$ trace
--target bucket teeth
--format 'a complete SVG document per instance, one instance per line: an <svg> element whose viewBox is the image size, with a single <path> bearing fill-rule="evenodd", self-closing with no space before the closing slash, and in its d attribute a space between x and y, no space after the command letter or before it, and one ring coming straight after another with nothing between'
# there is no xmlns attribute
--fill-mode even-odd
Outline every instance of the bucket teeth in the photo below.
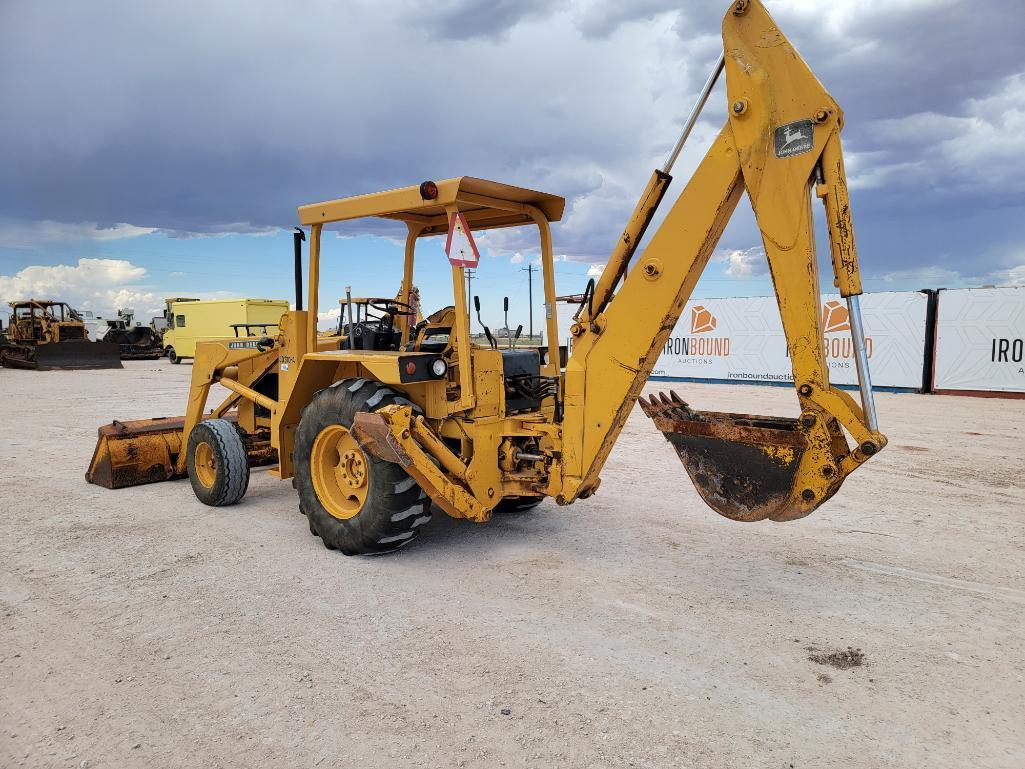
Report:
<svg viewBox="0 0 1025 769"><path fill-rule="evenodd" d="M651 396L647 400L643 397L639 397L639 404L644 414L651 418L661 417L671 419L695 419L696 415L682 399L673 391L669 391L668 396L664 391Z"/></svg>

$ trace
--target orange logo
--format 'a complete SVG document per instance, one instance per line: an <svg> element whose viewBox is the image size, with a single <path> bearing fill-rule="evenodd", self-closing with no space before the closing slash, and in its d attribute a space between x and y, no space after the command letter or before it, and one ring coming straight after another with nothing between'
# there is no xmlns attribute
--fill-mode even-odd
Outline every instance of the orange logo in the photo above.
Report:
<svg viewBox="0 0 1025 769"><path fill-rule="evenodd" d="M697 334L710 332L715 330L717 324L715 316L707 309L700 305L692 308L691 329L691 334Z"/></svg>
<svg viewBox="0 0 1025 769"><path fill-rule="evenodd" d="M848 310L838 301L832 300L825 303L823 307L822 324L824 329L824 333L829 333L850 330L850 322Z"/></svg>

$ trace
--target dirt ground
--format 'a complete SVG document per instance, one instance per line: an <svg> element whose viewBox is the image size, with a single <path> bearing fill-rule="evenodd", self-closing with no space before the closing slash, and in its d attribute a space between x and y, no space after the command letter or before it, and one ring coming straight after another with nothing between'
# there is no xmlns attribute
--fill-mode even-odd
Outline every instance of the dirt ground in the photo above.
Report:
<svg viewBox="0 0 1025 769"><path fill-rule="evenodd" d="M704 508L663 436L636 409L606 468L598 496L564 509L549 501L529 514L503 516L483 527L437 515L416 544L390 557L345 558L310 535L290 485L257 470L247 497L236 508L210 509L197 502L186 481L113 492L86 484L83 477L100 422L182 413L190 367L159 362L127 362L126 370L84 373L0 371L0 686L0 767L658 767L769 769L840 767L1025 767L1025 402L881 393L878 408L891 444L812 517L790 524L735 524ZM790 414L793 394L777 388L675 384L675 389L699 408Z"/></svg>

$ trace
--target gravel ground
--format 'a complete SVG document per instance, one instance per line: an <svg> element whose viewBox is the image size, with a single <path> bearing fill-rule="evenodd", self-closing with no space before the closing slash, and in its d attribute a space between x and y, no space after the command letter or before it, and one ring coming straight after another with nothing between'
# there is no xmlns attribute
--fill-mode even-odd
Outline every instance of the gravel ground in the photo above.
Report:
<svg viewBox="0 0 1025 769"><path fill-rule="evenodd" d="M1022 401L881 394L878 408L891 444L813 517L789 524L729 522L704 508L663 436L636 409L606 468L598 496L564 509L551 503L480 526L437 515L416 544L393 556L347 559L310 536L290 486L258 470L240 506L214 510L196 502L186 481L111 492L82 480L100 422L182 413L190 366L130 361L123 372L0 372L3 521L0 554L0 767L683 767L692 768L887 767L1025 767L1025 487L1022 452L1025 414ZM675 388L697 407L760 413L793 414L794 397L782 388L677 384Z"/></svg>

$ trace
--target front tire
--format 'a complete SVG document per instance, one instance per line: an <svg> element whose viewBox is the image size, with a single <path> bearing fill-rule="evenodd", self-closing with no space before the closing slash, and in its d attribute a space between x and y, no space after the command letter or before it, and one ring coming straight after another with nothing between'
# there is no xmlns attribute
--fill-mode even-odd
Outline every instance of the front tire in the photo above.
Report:
<svg viewBox="0 0 1025 769"><path fill-rule="evenodd" d="M410 405L419 414L421 409L390 388L370 379L341 380L317 394L304 409L295 437L295 486L299 494L301 511L309 518L311 532L320 537L326 548L340 550L346 555L387 553L406 545L416 537L421 526L431 520L430 500L411 477L397 464L385 461L363 451L350 432L356 413L374 411L389 405Z"/></svg>
<svg viewBox="0 0 1025 769"><path fill-rule="evenodd" d="M179 365L181 362L181 358L177 354L173 347L168 347L166 351L167 357L170 362L175 365Z"/></svg>
<svg viewBox="0 0 1025 769"><path fill-rule="evenodd" d="M235 425L223 419L210 419L201 422L193 428L189 436L186 461L189 478L196 497L204 504L217 507L235 504L244 496L248 487L250 472L245 446Z"/></svg>

